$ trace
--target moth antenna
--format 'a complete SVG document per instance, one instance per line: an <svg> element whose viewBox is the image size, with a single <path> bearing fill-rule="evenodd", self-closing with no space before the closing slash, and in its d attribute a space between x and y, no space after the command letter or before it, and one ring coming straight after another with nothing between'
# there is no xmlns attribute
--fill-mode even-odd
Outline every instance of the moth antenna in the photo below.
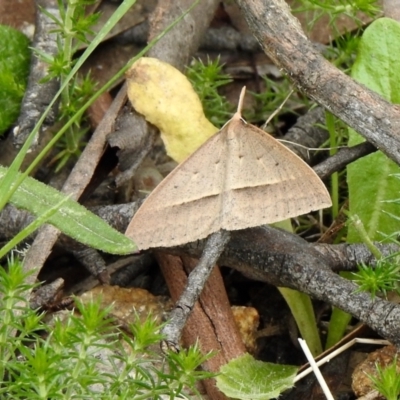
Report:
<svg viewBox="0 0 400 400"><path fill-rule="evenodd" d="M237 115L238 113L241 117L241 114L243 106L244 99L246 90L246 86L244 86L241 91L239 98L237 110Z"/></svg>
<svg viewBox="0 0 400 400"><path fill-rule="evenodd" d="M287 96L278 108L274 111L260 129L265 130L269 123L282 109L285 104L289 98L294 92L294 90L291 90Z"/></svg>

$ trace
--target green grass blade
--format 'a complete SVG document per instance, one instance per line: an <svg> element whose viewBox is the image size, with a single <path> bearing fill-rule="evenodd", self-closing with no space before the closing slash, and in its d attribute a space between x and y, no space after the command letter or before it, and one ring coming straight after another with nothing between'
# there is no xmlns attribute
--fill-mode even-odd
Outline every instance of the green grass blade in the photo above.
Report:
<svg viewBox="0 0 400 400"><path fill-rule="evenodd" d="M21 231L16 235L4 246L0 250L0 260L10 251L35 231L42 225L47 222L49 218L55 214L68 199L68 197L66 197L59 202L59 203L52 207L42 214L30 224Z"/></svg>

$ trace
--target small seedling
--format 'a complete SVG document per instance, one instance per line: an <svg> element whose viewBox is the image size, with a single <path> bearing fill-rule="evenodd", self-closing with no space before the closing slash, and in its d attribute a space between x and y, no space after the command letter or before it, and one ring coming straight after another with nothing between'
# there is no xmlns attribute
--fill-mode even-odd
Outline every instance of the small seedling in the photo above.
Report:
<svg viewBox="0 0 400 400"><path fill-rule="evenodd" d="M37 55L43 60L48 63L48 69L49 73L45 80L55 79L59 79L62 85L71 71L75 63L73 57L75 53L81 45L89 43L88 36L94 33L90 30L97 21L99 17L98 13L86 15L85 10L87 5L94 3L94 0L69 0L65 2L61 0L57 0L60 18L58 18L44 9L40 10L48 17L53 20L58 27L55 31L57 37L58 53L53 57L42 52ZM82 78L75 77L66 87L61 94L60 112L58 117L60 121L67 121L76 114L95 92L95 85L89 75ZM79 156L84 143L82 139L88 130L85 119L83 113L80 119L70 126L62 140L57 143L61 150L51 162L58 162L56 171L60 170L67 162L71 156Z"/></svg>
<svg viewBox="0 0 400 400"><path fill-rule="evenodd" d="M215 61L208 59L207 63L204 63L200 60L194 60L186 72L188 79L190 80L202 103L204 108L204 113L207 118L211 122L218 127L222 127L225 123L231 114L232 107L223 95L218 92L219 88L231 82L232 78L228 75L223 73L223 66L218 57Z"/></svg>
<svg viewBox="0 0 400 400"><path fill-rule="evenodd" d="M371 293L372 299L377 295L382 295L386 298L389 291L396 291L399 293L400 288L399 287L400 267L397 263L389 261L388 259L382 259L377 261L377 265L373 268L364 264L360 264L358 267L358 273L353 273L354 280L359 286L356 292L366 291Z"/></svg>
<svg viewBox="0 0 400 400"><path fill-rule="evenodd" d="M367 375L373 383L376 390L383 396L388 400L397 400L400 395L400 374L398 370L397 356L395 356L391 364L390 364L385 367L383 367L377 364L376 366L377 372L377 376Z"/></svg>

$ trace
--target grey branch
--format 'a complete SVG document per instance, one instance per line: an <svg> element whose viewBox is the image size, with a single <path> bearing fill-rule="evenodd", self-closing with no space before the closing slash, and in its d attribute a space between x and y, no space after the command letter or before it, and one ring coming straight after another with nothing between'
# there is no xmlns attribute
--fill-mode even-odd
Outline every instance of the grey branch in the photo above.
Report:
<svg viewBox="0 0 400 400"><path fill-rule="evenodd" d="M46 82L41 82L48 74L48 64L40 59L39 55L33 52L32 57L28 86L22 103L20 115L16 126L13 131L14 135L13 140L14 145L18 148L22 146L47 107L51 102L59 88L59 81L56 79L52 79ZM33 44L33 48L51 57L55 57L58 52L56 33L51 32L57 28L55 22L42 12L39 7L43 7L51 14L60 19L57 1L53 0L42 0L37 2L35 34ZM55 105L47 117L41 129L42 132L52 125L55 121L57 109L57 105ZM39 137L36 137L31 147L34 148L39 144Z"/></svg>

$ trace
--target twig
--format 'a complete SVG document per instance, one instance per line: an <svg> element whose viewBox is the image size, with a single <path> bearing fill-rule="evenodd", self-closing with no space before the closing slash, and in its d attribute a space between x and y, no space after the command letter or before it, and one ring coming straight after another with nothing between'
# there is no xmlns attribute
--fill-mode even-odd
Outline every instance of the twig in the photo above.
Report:
<svg viewBox="0 0 400 400"><path fill-rule="evenodd" d="M199 49L206 49L215 51L220 50L235 50L240 49L247 52L260 52L260 46L253 35L240 32L230 26L225 26L218 28L208 28L205 33L200 42ZM135 44L146 44L149 27L148 21L144 21L128 30L117 36L116 40L122 44L134 43Z"/></svg>
<svg viewBox="0 0 400 400"><path fill-rule="evenodd" d="M306 242L299 238L305 245L302 251L306 256L310 250L318 253L322 260L328 260L326 266L335 272L344 271L355 271L358 265L362 263L369 265L373 267L377 261L364 244L339 244L333 245L321 243L314 244ZM136 202L132 203L122 204L90 208L91 211L98 215L120 232L124 232L134 214L140 206L141 202ZM2 229L0 232L0 240L8 240L34 220L34 216L30 215L27 211L19 210L9 204L0 214L0 225ZM252 257L273 257L270 253L268 243L269 234L267 230L254 228L257 229L258 235L257 241L264 245L254 248L254 251L243 256L242 262L252 266ZM204 241L200 241L194 251L193 244L189 244L174 250L174 254L190 254L194 256L200 256ZM395 244L390 244L374 243L383 255L387 256L400 250L399 246ZM63 239L63 248L68 252L70 248L75 249L74 241L65 236ZM285 242L287 237L278 235L274 241L284 250L285 243L279 244L281 240ZM250 229L243 232L244 234L243 240L247 240L247 232L251 232L254 229ZM263 249L261 253L258 253L259 247ZM239 231L234 235L240 235ZM239 262L238 258L235 262L235 264ZM238 251L243 247L240 245ZM230 245L228 242L228 252ZM277 259L273 262L279 262Z"/></svg>
<svg viewBox="0 0 400 400"><path fill-rule="evenodd" d="M126 92L122 88L99 126L94 133L92 137L63 187L62 191L71 195L72 198L77 200L83 193L90 181L93 175L97 165L103 153L106 142L106 136L112 129L116 115L126 101ZM40 231L30 249L24 261L24 267L26 271L41 268L49 254L60 233L58 230L50 226L45 226ZM33 283L36 279L36 275L32 274L30 277Z"/></svg>
<svg viewBox="0 0 400 400"><path fill-rule="evenodd" d="M234 268L250 278L270 283L279 286L286 286L303 292L345 310L370 326L383 336L396 343L400 342L398 335L400 316L400 306L377 298L373 301L368 293L356 293L357 285L337 275L333 270L354 270L359 262L370 264L376 261L368 249L363 244L344 244L338 245L310 244L298 236L270 227L266 226L239 231L231 232L231 239L222 253L219 263ZM120 206L107 206L107 214L110 223L116 222L121 230L127 225L137 204L127 204ZM203 250L204 241L190 244L174 249L159 249L170 254L183 255L188 254L194 257L200 257ZM384 256L399 250L399 246L393 245L378 245L379 249Z"/></svg>
<svg viewBox="0 0 400 400"><path fill-rule="evenodd" d="M181 71L189 62L190 58L198 48L202 38L207 29L217 7L219 2L215 0L202 0L187 16L155 45L149 52L149 56L157 58L172 65ZM173 21L181 15L183 11L187 9L193 4L193 0L165 0L159 3L151 18L150 22L149 39L151 39L161 32Z"/></svg>
<svg viewBox="0 0 400 400"><path fill-rule="evenodd" d="M300 338L298 338L301 347L307 358L318 381L320 385L323 392L328 400L334 400L334 398L328 386L327 385L325 380L319 369L317 364L314 359L307 345L306 341Z"/></svg>
<svg viewBox="0 0 400 400"><path fill-rule="evenodd" d="M116 147L119 149L117 153L119 160L119 166L120 172L115 179L116 186L119 187L132 179L137 169L141 164L152 148L157 137L157 133L155 128L147 123L143 116L137 113L133 110L129 110L127 106L119 115L116 121L114 132L107 136L107 140L111 147Z"/></svg>
<svg viewBox="0 0 400 400"><path fill-rule="evenodd" d="M75 247L72 252L75 258L95 277L103 284L110 284L110 275L107 268L106 264L100 253L91 248L81 244L75 242Z"/></svg>
<svg viewBox="0 0 400 400"><path fill-rule="evenodd" d="M135 270L132 274L131 278L141 273L150 264L148 255L141 255L137 256L131 256L124 258L122 258L111 264L107 266L107 272L109 276L123 269L133 266ZM66 290L65 295L79 295L88 291L98 285L100 281L93 276L90 276L71 287ZM120 282L116 283L115 280L115 276L112 276L112 283L121 286ZM128 283L127 281L124 283Z"/></svg>
<svg viewBox="0 0 400 400"><path fill-rule="evenodd" d="M48 64L40 59L38 55L33 52L32 57L28 86L24 96L18 121L13 133L13 143L17 148L21 147L43 113L54 97L59 88L59 82L56 78L46 82L40 81L48 75ZM56 23L39 9L40 6L59 19L59 9L55 0L38 0L36 3L36 23L33 47L39 51L48 55L55 57L58 52L57 41L56 39L57 35L53 32L57 27ZM56 104L52 111L47 117L41 129L41 132L45 131L48 127L52 126L55 121L57 106ZM37 136L31 147L34 148L39 144L39 139Z"/></svg>
<svg viewBox="0 0 400 400"><path fill-rule="evenodd" d="M64 281L62 278L58 278L50 283L46 285L40 287L34 292L29 300L30 300L29 304L32 309L45 308L49 308L53 304L54 304L61 299L63 293L62 292L64 285Z"/></svg>
<svg viewBox="0 0 400 400"><path fill-rule="evenodd" d="M179 347L179 342L182 330L209 276L225 246L229 240L230 234L226 231L220 231L211 235L207 240L199 262L195 269L189 274L187 285L170 316L168 323L164 327L162 332L165 336L165 347L171 349L178 351Z"/></svg>
<svg viewBox="0 0 400 400"><path fill-rule="evenodd" d="M326 160L313 168L320 178L324 179L328 177L333 173L341 170L349 164L354 161L360 158L372 153L376 151L376 148L372 144L368 142L364 142L355 146L346 148L342 148L334 155L330 157Z"/></svg>
<svg viewBox="0 0 400 400"><path fill-rule="evenodd" d="M327 141L329 137L327 130L321 127L325 122L325 111L321 106L308 111L305 115L299 117L296 122L283 137L284 143L287 147L298 155L304 160L308 162L310 158L307 149L292 144L289 142L293 142L309 148L317 148Z"/></svg>
<svg viewBox="0 0 400 400"><path fill-rule="evenodd" d="M255 228L231 233L231 240L219 260L219 264L230 266L250 278L270 283L276 286L281 286L295 289L335 306L349 313L368 325L382 336L400 346L400 338L398 334L400 327L400 306L396 304L378 298L372 299L369 293L363 292L357 292L358 286L353 282L345 279L332 272L330 263L332 260L318 252L315 247L296 235L267 226ZM190 252L191 256L198 256L201 252L198 243L184 248L162 249L166 252L177 254Z"/></svg>
<svg viewBox="0 0 400 400"><path fill-rule="evenodd" d="M354 338L338 348L331 352L330 352L324 357L315 362L315 365L318 367L323 365L331 360L357 343L365 344L384 345L391 345L387 340L378 339L374 339ZM300 380L307 375L313 370L312 366L305 369L300 373L296 376L295 381L296 382Z"/></svg>
<svg viewBox="0 0 400 400"><path fill-rule="evenodd" d="M320 243L313 246L322 256L329 258L330 262L329 266L334 272L345 271L356 271L358 266L363 263L372 267L376 266L376 259L365 244L358 243L352 244L342 243L344 244L330 245ZM400 250L399 245L393 243L391 244L385 244L374 242L374 246L377 247L384 257L386 257L394 253L398 253Z"/></svg>

